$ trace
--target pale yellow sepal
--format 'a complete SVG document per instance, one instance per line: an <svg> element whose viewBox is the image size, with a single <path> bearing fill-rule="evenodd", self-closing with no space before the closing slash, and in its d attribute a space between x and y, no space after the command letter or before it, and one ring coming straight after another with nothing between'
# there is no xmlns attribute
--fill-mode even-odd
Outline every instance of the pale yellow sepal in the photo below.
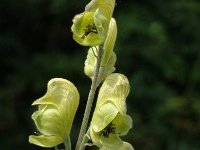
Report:
<svg viewBox="0 0 200 150"><path fill-rule="evenodd" d="M98 150L134 150L134 149L131 144L127 142L123 142L123 144L119 147L118 147L111 149L107 147L104 146Z"/></svg>
<svg viewBox="0 0 200 150"><path fill-rule="evenodd" d="M65 79L59 78L54 78L54 79L49 80L46 94L38 100L34 101L32 105L38 105L38 109L37 111L33 113L32 118L34 121L39 132L40 132L38 136L36 135L32 135L28 138L30 143L45 147L53 147L63 142L64 140L65 139L69 137L72 124L75 115L79 102L79 94L77 89L74 85L74 84L69 81ZM54 142L51 141L53 140Z"/></svg>
<svg viewBox="0 0 200 150"><path fill-rule="evenodd" d="M100 107L109 100L110 101L112 101L115 106L120 111L126 113L126 105L125 101L127 96L128 96L130 89L129 81L128 81L127 77L119 73L114 73L108 76L104 82L101 87L99 93L97 103L97 107Z"/></svg>
<svg viewBox="0 0 200 150"><path fill-rule="evenodd" d="M102 67L107 67L105 66L109 65L110 61L109 63L110 57L112 57L114 45L115 45L117 34L117 26L116 22L114 18L111 18L109 25L109 29L108 30L106 39L104 43L103 50L104 48L103 58L101 64Z"/></svg>
<svg viewBox="0 0 200 150"><path fill-rule="evenodd" d="M132 118L128 115L126 113L126 99L128 95L130 88L128 80L124 75L118 73L114 73L108 76L101 87L98 95L96 107L94 111L90 127L90 135L92 140L94 144L101 148L109 150L117 150L122 147L124 147L125 149L126 144L121 140L120 136L126 135L128 132L132 127Z"/></svg>
<svg viewBox="0 0 200 150"><path fill-rule="evenodd" d="M33 144L35 144L42 147L48 147L50 148L62 143L63 142L63 138L58 136L51 135L51 136L40 135L38 136L34 135L30 135L29 138L29 142Z"/></svg>
<svg viewBox="0 0 200 150"><path fill-rule="evenodd" d="M96 11L94 10L99 9L104 16L109 20L110 20L113 14L114 9L115 5L115 0L93 0L88 4L86 5L85 10L86 11Z"/></svg>

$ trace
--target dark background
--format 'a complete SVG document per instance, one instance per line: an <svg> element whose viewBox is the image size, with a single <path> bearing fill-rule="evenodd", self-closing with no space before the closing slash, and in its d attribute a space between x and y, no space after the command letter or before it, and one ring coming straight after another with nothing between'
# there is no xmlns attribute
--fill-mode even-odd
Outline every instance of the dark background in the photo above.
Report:
<svg viewBox="0 0 200 150"><path fill-rule="evenodd" d="M114 13L118 26L118 35L115 50L118 60L116 64L117 70L115 71L125 74L128 78L131 85L131 92L127 100L128 114L132 116L134 125L127 136L123 137L124 140L130 142L136 150L199 150L200 148L200 78L200 0L151 0L147 1L135 0L117 0L116 8ZM84 62L87 54L87 47L79 46L72 38L72 33L70 30L73 16L84 11L84 6L90 1L84 0L1 0L0 3L0 117L0 149L5 150L45 150L45 148L41 148L28 143L28 136L36 131L31 115L37 108L31 106L33 101L45 94L48 80L55 77L60 77L65 78L73 82L77 87L80 93L81 97L79 108L74 121L74 125L71 134L73 144L76 142L90 85L90 81L83 73Z"/></svg>

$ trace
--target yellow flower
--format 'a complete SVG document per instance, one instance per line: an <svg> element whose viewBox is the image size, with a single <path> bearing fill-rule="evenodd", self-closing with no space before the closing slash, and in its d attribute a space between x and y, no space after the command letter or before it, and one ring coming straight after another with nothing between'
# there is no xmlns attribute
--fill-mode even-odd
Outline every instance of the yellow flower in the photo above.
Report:
<svg viewBox="0 0 200 150"><path fill-rule="evenodd" d="M100 44L104 42L106 35L105 29L105 25L107 20L99 11L99 9L98 9L94 12L88 12L86 11L82 13L75 16L73 20L73 24L71 28L73 33L73 37L75 41L81 45L86 46L95 46Z"/></svg>
<svg viewBox="0 0 200 150"><path fill-rule="evenodd" d="M73 35L74 40L81 45L86 46L96 46L102 44L105 40L107 34L108 28L113 12L115 4L115 0L92 0L87 6L86 4L85 10L84 12L75 16L73 20L73 24L71 28Z"/></svg>
<svg viewBox="0 0 200 150"><path fill-rule="evenodd" d="M72 124L75 115L79 102L79 94L77 89L74 85L74 84L69 81L65 79L59 78L54 78L54 79L49 80L46 94L42 97L35 101L34 101L32 105L38 105L38 109L37 111L33 113L32 118L33 119L38 130L40 132L39 135L30 135L29 138L29 142L43 147L53 147L57 145L62 143L67 140L70 142L69 137Z"/></svg>
<svg viewBox="0 0 200 150"><path fill-rule="evenodd" d="M128 95L130 88L128 80L124 75L118 73L114 73L109 76L104 82L101 88L100 89L99 93L95 110L93 115L92 120L90 127L90 135L92 140L94 144L103 149L116 150L120 150L126 147L128 147L127 143L123 142L120 138L120 136L126 135L128 132L132 127L132 120L130 116L126 114L126 98Z"/></svg>

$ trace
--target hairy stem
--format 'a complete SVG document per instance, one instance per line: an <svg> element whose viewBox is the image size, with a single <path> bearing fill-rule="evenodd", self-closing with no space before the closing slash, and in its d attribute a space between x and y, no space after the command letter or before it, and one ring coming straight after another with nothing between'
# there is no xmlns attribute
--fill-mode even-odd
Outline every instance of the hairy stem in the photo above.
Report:
<svg viewBox="0 0 200 150"><path fill-rule="evenodd" d="M103 45L101 45L100 44L98 53L96 57L97 59L94 75L92 81L91 87L90 89L88 98L86 107L82 123L81 128L80 130L78 139L75 150L84 150L85 148L84 144L86 143L81 144L83 140L83 138L86 132L89 118L90 114L93 101L95 95L96 89L98 85L100 65L101 63L103 52ZM81 146L82 145L84 146Z"/></svg>
<svg viewBox="0 0 200 150"><path fill-rule="evenodd" d="M83 136L83 139L80 146L80 148L81 150L84 150L88 143L87 142L88 142L89 138L91 138L89 137L89 129L87 130L87 133ZM87 144L86 144L87 143Z"/></svg>

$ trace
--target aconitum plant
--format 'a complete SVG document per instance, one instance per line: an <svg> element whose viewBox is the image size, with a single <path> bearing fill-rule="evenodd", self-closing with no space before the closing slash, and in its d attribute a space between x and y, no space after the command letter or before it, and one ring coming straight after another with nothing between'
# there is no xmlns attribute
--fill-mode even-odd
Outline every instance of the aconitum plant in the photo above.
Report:
<svg viewBox="0 0 200 150"><path fill-rule="evenodd" d="M84 150L88 146L96 146L101 150L134 150L131 144L122 140L120 137L126 135L132 127L132 118L127 113L126 104L126 100L130 90L129 81L125 75L118 73L113 73L115 70L116 55L113 50L117 35L117 27L116 20L112 17L115 4L115 0L93 0L85 6L85 11L75 16L73 22L71 29L73 33L73 39L79 44L83 46L88 46L89 48L85 62L84 71L85 73L92 81L91 85L80 131L75 150ZM46 94L42 97L33 102L33 105L38 105L38 110L33 113L32 118L37 128L38 134L29 136L29 142L36 145L49 148L53 147L57 150L60 144L64 143L65 147L65 150L71 150L70 132L73 124L73 120L78 107L80 98L79 93L74 84L66 79L60 78L54 78L49 81ZM101 86L99 89L95 109L92 115L91 121L89 124L88 122L97 87Z"/></svg>

